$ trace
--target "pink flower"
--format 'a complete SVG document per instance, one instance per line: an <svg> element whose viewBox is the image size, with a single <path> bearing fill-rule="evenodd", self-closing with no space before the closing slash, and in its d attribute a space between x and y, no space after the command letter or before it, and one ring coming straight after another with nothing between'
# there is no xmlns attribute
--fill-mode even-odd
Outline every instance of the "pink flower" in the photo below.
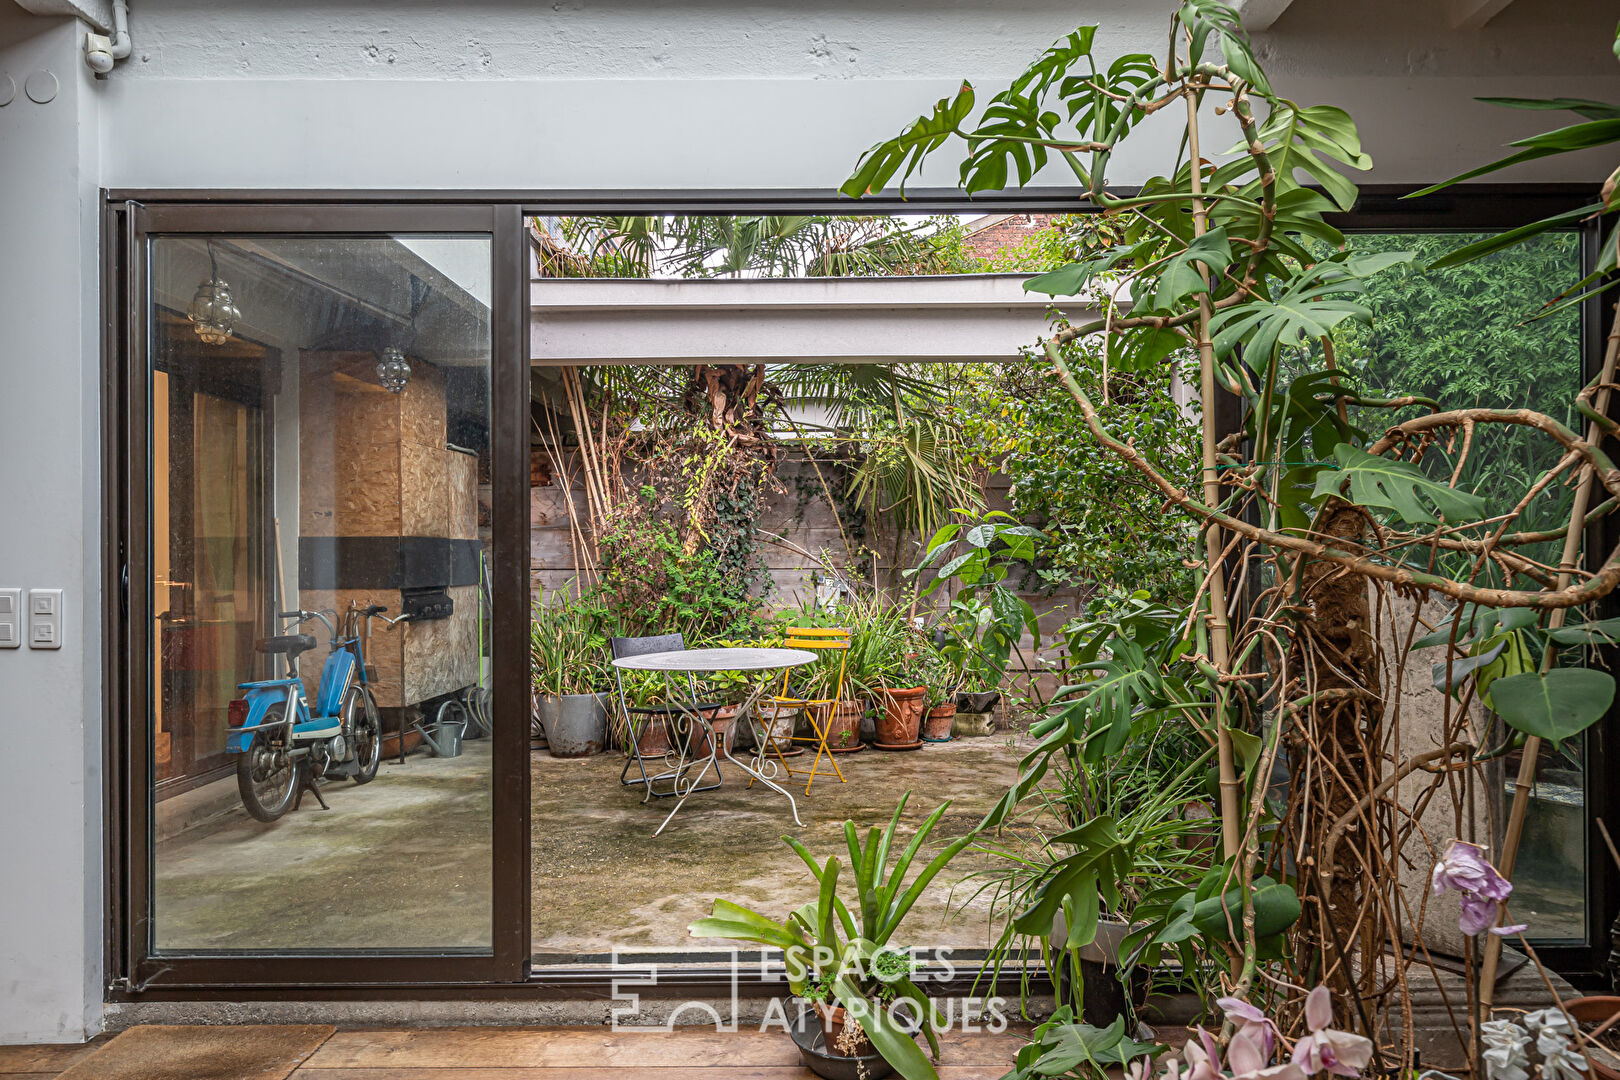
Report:
<svg viewBox="0 0 1620 1080"><path fill-rule="evenodd" d="M1229 1041L1227 1048L1227 1065L1235 1080L1305 1080L1305 1074L1295 1061L1269 1066L1269 1050L1265 1047L1271 1037L1264 1024L1248 1023L1238 1028Z"/></svg>
<svg viewBox="0 0 1620 1080"><path fill-rule="evenodd" d="M1326 1071L1338 1076L1357 1077L1370 1060L1373 1048L1370 1040L1363 1036L1329 1027L1333 1020L1331 995L1325 986L1318 986L1306 997L1305 1016L1310 1033L1296 1043L1291 1061L1305 1074L1314 1074Z"/></svg>
<svg viewBox="0 0 1620 1080"><path fill-rule="evenodd" d="M1188 1069L1186 1080L1223 1080L1220 1051L1212 1035L1200 1025L1196 1029L1198 1037L1197 1041L1189 1039L1184 1048L1183 1053Z"/></svg>
<svg viewBox="0 0 1620 1080"><path fill-rule="evenodd" d="M1216 1002L1239 1033L1254 1030L1256 1043L1265 1059L1269 1061L1275 1045L1277 1032L1274 1023L1255 1005L1234 997L1222 997Z"/></svg>
<svg viewBox="0 0 1620 1080"><path fill-rule="evenodd" d="M1435 897L1454 891L1462 893L1458 929L1472 937L1491 927L1497 919L1500 903L1511 894L1513 887L1484 857L1482 849L1474 844L1454 839L1434 869L1430 886Z"/></svg>

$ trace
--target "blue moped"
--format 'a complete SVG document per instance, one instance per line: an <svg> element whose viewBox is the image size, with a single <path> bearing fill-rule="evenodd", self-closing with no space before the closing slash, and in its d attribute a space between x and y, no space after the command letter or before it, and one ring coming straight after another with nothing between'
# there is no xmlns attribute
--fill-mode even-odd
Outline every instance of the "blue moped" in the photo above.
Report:
<svg viewBox="0 0 1620 1080"><path fill-rule="evenodd" d="M239 794L248 812L259 821L273 822L295 807L307 787L324 809L326 804L314 782L325 777L347 777L362 785L375 777L380 760L381 732L379 713L370 684L374 676L365 658L372 620L388 610L380 605L352 609L345 615L341 634L334 624L335 612L298 610L279 614L287 623L282 634L256 641L256 651L286 656L287 677L239 684L246 696L229 703L226 753L236 754ZM318 646L313 634L284 632L315 619L327 628L330 646L313 704L307 701L299 670L299 655ZM408 617L404 615L382 621L390 626Z"/></svg>

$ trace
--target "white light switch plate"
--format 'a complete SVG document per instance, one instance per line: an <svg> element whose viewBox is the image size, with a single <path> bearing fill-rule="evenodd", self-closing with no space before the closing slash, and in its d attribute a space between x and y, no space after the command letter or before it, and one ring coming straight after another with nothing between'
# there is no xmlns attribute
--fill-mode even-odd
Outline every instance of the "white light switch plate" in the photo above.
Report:
<svg viewBox="0 0 1620 1080"><path fill-rule="evenodd" d="M20 647L22 639L22 590L18 588L0 588L0 649L14 649Z"/></svg>
<svg viewBox="0 0 1620 1080"><path fill-rule="evenodd" d="M31 649L61 649L63 628L63 589L31 589L28 593L28 644Z"/></svg>

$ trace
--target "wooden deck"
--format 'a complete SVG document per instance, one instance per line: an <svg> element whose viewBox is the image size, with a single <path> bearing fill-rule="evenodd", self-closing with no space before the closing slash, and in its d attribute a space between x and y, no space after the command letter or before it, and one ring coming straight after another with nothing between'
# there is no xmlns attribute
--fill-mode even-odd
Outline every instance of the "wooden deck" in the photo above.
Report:
<svg viewBox="0 0 1620 1080"><path fill-rule="evenodd" d="M295 1080L630 1080L809 1080L814 1075L800 1065L792 1041L780 1030L722 1033L700 1028L639 1032L591 1028L479 1028L367 1029L338 1031L290 1075ZM1017 1032L968 1034L953 1032L941 1037L940 1080L995 1080L1009 1069L1023 1036ZM43 1080L54 1078L109 1037L84 1046L0 1047L0 1080Z"/></svg>

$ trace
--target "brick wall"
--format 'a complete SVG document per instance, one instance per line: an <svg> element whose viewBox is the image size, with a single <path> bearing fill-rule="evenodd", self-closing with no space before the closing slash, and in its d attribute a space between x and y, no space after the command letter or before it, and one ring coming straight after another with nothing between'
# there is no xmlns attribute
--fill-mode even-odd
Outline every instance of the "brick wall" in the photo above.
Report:
<svg viewBox="0 0 1620 1080"><path fill-rule="evenodd" d="M1033 233L1051 222L1055 215L1048 213L1009 214L1002 220L996 221L968 234L965 239L967 248L980 258L990 258L1017 246Z"/></svg>

